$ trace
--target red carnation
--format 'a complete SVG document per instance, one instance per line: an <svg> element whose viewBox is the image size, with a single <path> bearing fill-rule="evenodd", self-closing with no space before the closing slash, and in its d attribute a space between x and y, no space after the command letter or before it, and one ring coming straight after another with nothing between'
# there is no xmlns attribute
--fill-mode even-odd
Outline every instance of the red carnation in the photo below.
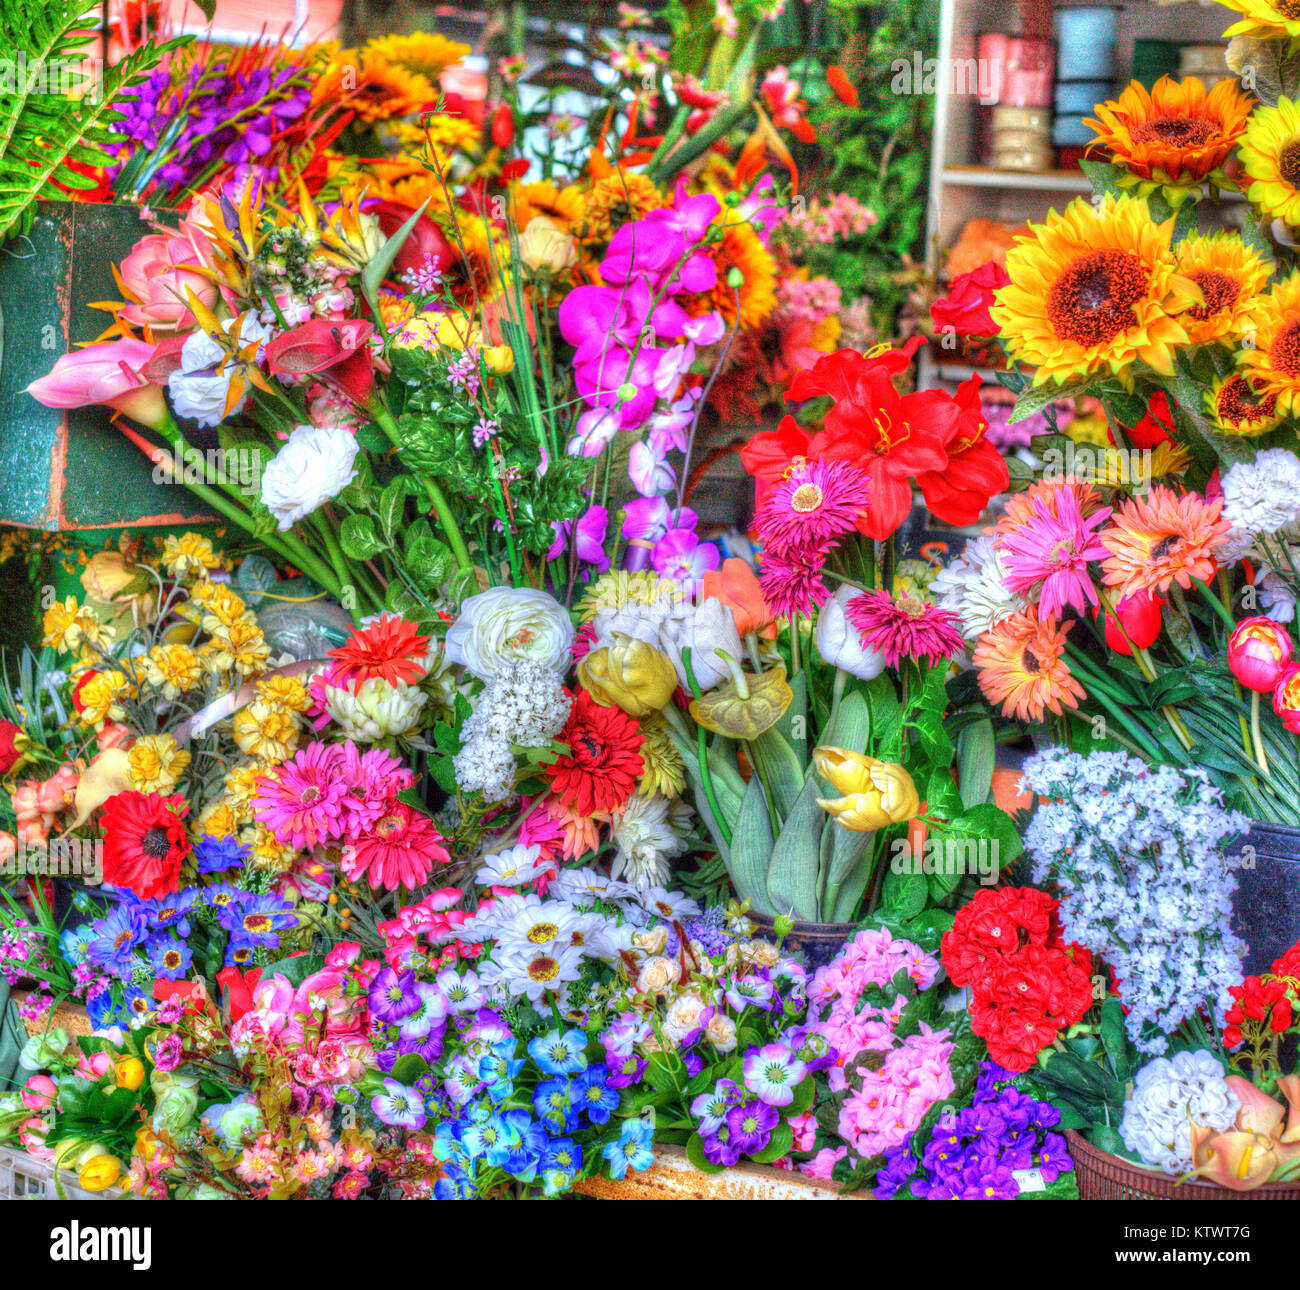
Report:
<svg viewBox="0 0 1300 1290"><path fill-rule="evenodd" d="M645 767L639 750L643 740L638 723L618 708L598 705L585 690L580 690L573 703L567 723L558 738L570 748L570 754L560 756L550 768L549 778L558 799L580 816L589 816L598 811L612 811L622 806L633 791Z"/></svg>
<svg viewBox="0 0 1300 1290"><path fill-rule="evenodd" d="M128 790L108 798L104 806L104 881L114 886L127 888L141 899L153 899L178 891L181 865L192 849L182 821L189 808L182 794L175 794L165 798L159 794Z"/></svg>
<svg viewBox="0 0 1300 1290"><path fill-rule="evenodd" d="M935 301L930 307L931 319L937 332L947 331L963 336L991 337L997 335L999 329L992 319L989 310L994 303L996 291L1011 282L1006 270L998 262L991 261L973 271L954 278L948 296Z"/></svg>

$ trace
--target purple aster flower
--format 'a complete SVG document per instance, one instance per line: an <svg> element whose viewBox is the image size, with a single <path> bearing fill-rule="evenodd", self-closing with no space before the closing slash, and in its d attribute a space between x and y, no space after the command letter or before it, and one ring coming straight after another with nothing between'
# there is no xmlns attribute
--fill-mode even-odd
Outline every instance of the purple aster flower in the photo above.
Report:
<svg viewBox="0 0 1300 1290"><path fill-rule="evenodd" d="M369 992L368 1005L373 1016L386 1023L398 1023L418 1010L424 1002L416 989L414 974L411 970L399 973L390 967L385 967L374 978Z"/></svg>
<svg viewBox="0 0 1300 1290"><path fill-rule="evenodd" d="M773 1106L761 1101L752 1101L744 1105L733 1106L726 1114L726 1123L731 1135L731 1141L741 1153L751 1155L761 1151L767 1146L773 1130L780 1120L779 1112Z"/></svg>

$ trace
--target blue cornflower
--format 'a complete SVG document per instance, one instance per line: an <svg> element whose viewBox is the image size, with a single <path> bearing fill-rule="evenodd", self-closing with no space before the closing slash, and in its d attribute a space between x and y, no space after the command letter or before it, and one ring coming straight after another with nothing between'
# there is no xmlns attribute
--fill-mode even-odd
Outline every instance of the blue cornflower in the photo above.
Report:
<svg viewBox="0 0 1300 1290"><path fill-rule="evenodd" d="M290 904L270 894L245 893L245 899L238 905L228 905L217 914L219 922L234 935L251 944L275 948L279 941L279 932L296 926L297 919Z"/></svg>
<svg viewBox="0 0 1300 1290"><path fill-rule="evenodd" d="M607 1082L608 1071L603 1063L596 1063L575 1078L573 1094L576 1105L582 1109L592 1124L604 1124L608 1122L611 1114L618 1107L620 1098L618 1090L609 1086Z"/></svg>
<svg viewBox="0 0 1300 1290"><path fill-rule="evenodd" d="M574 1101L574 1082L564 1078L555 1078L538 1084L534 1091L533 1104L535 1114L557 1132L566 1132L577 1126L579 1116Z"/></svg>
<svg viewBox="0 0 1300 1290"><path fill-rule="evenodd" d="M473 1123L467 1126L461 1136L461 1141L467 1153L474 1159L482 1158L489 1166L502 1167L521 1139L519 1131L500 1114L493 1114L481 1123Z"/></svg>
<svg viewBox="0 0 1300 1290"><path fill-rule="evenodd" d="M202 895L205 903L220 916L223 911L241 907L245 901L252 896L251 892L224 881L204 888Z"/></svg>
<svg viewBox="0 0 1300 1290"><path fill-rule="evenodd" d="M148 920L140 910L124 904L119 906L92 925L94 939L90 946L89 957L95 964L123 978L128 977L135 966L133 959L134 952L144 941L148 933Z"/></svg>
<svg viewBox="0 0 1300 1290"><path fill-rule="evenodd" d="M194 853L200 874L224 872L236 868L242 868L244 861L251 856L251 849L229 836L220 838L205 834L194 844Z"/></svg>
<svg viewBox="0 0 1300 1290"><path fill-rule="evenodd" d="M575 1074L585 1069L588 1064L585 1053L587 1038L583 1030L573 1029L564 1034L556 1030L532 1040L528 1045L528 1052L543 1073L551 1076Z"/></svg>
<svg viewBox="0 0 1300 1290"><path fill-rule="evenodd" d="M610 1176L617 1180L622 1180L629 1168L639 1172L649 1168L654 1158L652 1148L653 1132L649 1124L638 1118L629 1118L623 1122L619 1139L606 1144L602 1152L603 1157L609 1161Z"/></svg>
<svg viewBox="0 0 1300 1290"><path fill-rule="evenodd" d="M547 1142L540 1164L545 1196L569 1192L574 1178L583 1165L582 1149L570 1138L554 1137Z"/></svg>
<svg viewBox="0 0 1300 1290"><path fill-rule="evenodd" d="M185 942L170 938L157 941L150 950L150 962L158 976L170 980L177 980L187 975L193 960L192 951Z"/></svg>

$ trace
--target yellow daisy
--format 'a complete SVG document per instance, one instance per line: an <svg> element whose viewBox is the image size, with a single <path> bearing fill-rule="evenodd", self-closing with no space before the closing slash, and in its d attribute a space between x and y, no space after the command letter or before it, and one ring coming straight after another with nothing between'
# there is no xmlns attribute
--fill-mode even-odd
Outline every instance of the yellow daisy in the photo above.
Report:
<svg viewBox="0 0 1300 1290"><path fill-rule="evenodd" d="M1211 422L1215 430L1226 435L1253 437L1270 432L1280 424L1282 417L1277 408L1277 396L1273 394L1256 395L1248 379L1239 374L1233 374L1214 383L1205 396Z"/></svg>
<svg viewBox="0 0 1300 1290"><path fill-rule="evenodd" d="M166 571L173 577L180 578L192 574L203 578L207 571L221 568L221 558L215 552L209 539L197 533L186 533L179 536L169 536L165 539L164 548L161 558Z"/></svg>
<svg viewBox="0 0 1300 1290"><path fill-rule="evenodd" d="M717 277L714 288L683 301L688 311L696 314L716 309L730 326L738 319L744 328L754 330L775 310L776 263L750 223L736 218L730 209L724 207L715 223L724 227L721 239L703 248L703 253L710 255L716 265Z"/></svg>
<svg viewBox="0 0 1300 1290"><path fill-rule="evenodd" d="M1249 180L1247 194L1253 205L1268 217L1281 220L1290 227L1300 227L1300 104L1284 97L1279 99L1275 107L1259 106L1252 114L1238 153Z"/></svg>
<svg viewBox="0 0 1300 1290"><path fill-rule="evenodd" d="M191 754L178 746L174 737L169 734L141 736L132 746L128 755L127 779L135 791L166 793L172 792L191 761Z"/></svg>
<svg viewBox="0 0 1300 1290"><path fill-rule="evenodd" d="M245 603L232 589L224 584L214 584L214 588L207 598L202 624L203 629L209 633L222 628L227 628L240 621L252 621L252 616Z"/></svg>
<svg viewBox="0 0 1300 1290"><path fill-rule="evenodd" d="M518 228L523 230L535 216L544 216L568 231L580 225L584 211L584 199L579 187L571 185L562 188L548 180L515 185L513 192L515 215Z"/></svg>
<svg viewBox="0 0 1300 1290"><path fill-rule="evenodd" d="M1300 271L1296 271L1258 297L1250 319L1254 325L1254 346L1238 352L1238 365L1249 380L1255 393L1277 395L1277 409L1286 415L1300 411Z"/></svg>
<svg viewBox="0 0 1300 1290"><path fill-rule="evenodd" d="M1179 319L1188 331L1190 343L1201 344L1216 341L1239 341L1248 328L1250 311L1269 278L1271 267L1258 252L1251 250L1236 233L1221 232L1210 235L1195 234L1185 237L1175 248L1176 270L1200 287L1205 303L1191 306Z"/></svg>
<svg viewBox="0 0 1300 1290"><path fill-rule="evenodd" d="M1036 368L1033 384L1064 383L1106 372L1126 378L1134 364L1142 361L1161 374L1171 374L1174 349L1188 344L1188 333L1177 315L1201 301L1199 289L1176 271L1171 245L1174 219L1155 224L1143 198L1106 196L1097 210L1082 197L1069 205L1063 215L1051 210L1044 224L1031 226L1007 254L1006 267L1012 282L999 290L991 312L1013 356Z"/></svg>
<svg viewBox="0 0 1300 1290"><path fill-rule="evenodd" d="M471 51L471 46L453 41L434 33L417 32L405 35L391 35L370 40L364 48L363 56L367 65L396 65L424 76L435 83L442 71L461 62Z"/></svg>

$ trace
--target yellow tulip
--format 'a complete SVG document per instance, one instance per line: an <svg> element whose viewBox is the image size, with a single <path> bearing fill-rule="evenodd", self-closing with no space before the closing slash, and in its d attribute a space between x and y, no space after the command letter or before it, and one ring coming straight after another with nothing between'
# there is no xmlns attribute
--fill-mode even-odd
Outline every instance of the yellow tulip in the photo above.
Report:
<svg viewBox="0 0 1300 1290"><path fill-rule="evenodd" d="M93 1157L82 1166L78 1174L78 1185L84 1190L95 1192L105 1190L117 1181L122 1171L121 1162L115 1157L104 1153Z"/></svg>
<svg viewBox="0 0 1300 1290"><path fill-rule="evenodd" d="M819 805L843 827L854 832L869 832L914 818L920 812L920 802L913 779L902 766L834 747L819 747L812 752L818 773L832 784L843 796L832 799L817 799Z"/></svg>
<svg viewBox="0 0 1300 1290"><path fill-rule="evenodd" d="M596 702L604 706L617 706L637 720L661 709L670 701L677 684L676 672L671 661L654 646L627 636L615 635L613 643L589 652L577 667L579 681Z"/></svg>
<svg viewBox="0 0 1300 1290"><path fill-rule="evenodd" d="M483 352L483 359L490 371L498 375L507 375L513 370L515 363L513 349L508 345L490 345Z"/></svg>
<svg viewBox="0 0 1300 1290"><path fill-rule="evenodd" d="M139 1089L144 1079L145 1069L139 1058L128 1056L115 1063L114 1071L117 1087L129 1089L134 1092Z"/></svg>

